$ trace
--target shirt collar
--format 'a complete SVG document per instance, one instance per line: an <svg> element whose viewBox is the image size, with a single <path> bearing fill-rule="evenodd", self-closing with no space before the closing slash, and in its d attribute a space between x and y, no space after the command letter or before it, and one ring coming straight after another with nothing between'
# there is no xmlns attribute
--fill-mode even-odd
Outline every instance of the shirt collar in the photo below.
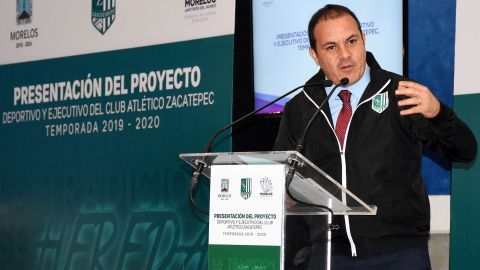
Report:
<svg viewBox="0 0 480 270"><path fill-rule="evenodd" d="M332 97L333 98L338 98L338 93L342 90L346 89L350 91L352 94L354 100L359 101L365 90L371 79L370 76L370 69L368 65L366 64L365 70L363 75L362 76L359 81L356 82L356 83L346 87L338 87ZM327 95L332 90L334 86L330 86L332 87L325 87Z"/></svg>

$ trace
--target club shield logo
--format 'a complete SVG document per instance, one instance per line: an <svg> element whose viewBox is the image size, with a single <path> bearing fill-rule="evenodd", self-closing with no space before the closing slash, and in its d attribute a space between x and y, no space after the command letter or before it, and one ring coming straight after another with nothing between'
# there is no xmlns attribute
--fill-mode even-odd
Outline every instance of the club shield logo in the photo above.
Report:
<svg viewBox="0 0 480 270"><path fill-rule="evenodd" d="M113 23L115 19L115 4L116 0L92 0L92 8L91 19L92 23L97 30L98 30L103 36Z"/></svg>
<svg viewBox="0 0 480 270"><path fill-rule="evenodd" d="M382 113L388 106L389 105L388 92L383 92L385 93L381 93L374 96L372 100L372 108L375 112L380 113Z"/></svg>
<svg viewBox="0 0 480 270"><path fill-rule="evenodd" d="M241 191L240 193L241 197L245 199L246 200L251 196L252 192L252 179L250 178L242 178L241 181Z"/></svg>

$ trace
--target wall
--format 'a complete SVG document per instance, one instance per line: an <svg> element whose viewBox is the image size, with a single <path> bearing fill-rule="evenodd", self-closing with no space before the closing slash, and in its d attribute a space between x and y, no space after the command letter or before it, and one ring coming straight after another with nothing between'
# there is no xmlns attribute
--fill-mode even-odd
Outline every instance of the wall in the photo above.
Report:
<svg viewBox="0 0 480 270"><path fill-rule="evenodd" d="M480 84L477 79L478 65L480 58L476 44L480 39L480 32L478 28L477 16L480 5L477 1L457 1L456 39L455 54L455 86L454 107L458 115L464 119L474 132L478 141L480 137L480 123L479 119L480 109L478 105L480 101ZM480 218L477 207L479 200L480 184L479 180L480 170L480 163L477 158L473 163L466 166L457 164L454 166L452 180L452 214L451 237L451 269L478 269L478 244L480 240L480 234L477 230L480 226Z"/></svg>

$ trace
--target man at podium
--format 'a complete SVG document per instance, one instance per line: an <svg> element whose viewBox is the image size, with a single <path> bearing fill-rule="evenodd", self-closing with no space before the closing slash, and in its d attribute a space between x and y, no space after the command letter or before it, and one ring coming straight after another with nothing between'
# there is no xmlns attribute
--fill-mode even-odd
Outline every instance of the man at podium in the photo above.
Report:
<svg viewBox="0 0 480 270"><path fill-rule="evenodd" d="M427 147L448 160L459 162L469 162L474 159L477 149L476 141L471 131L455 114L450 108L438 100L427 87L399 75L383 70L372 54L365 49L365 35L355 14L347 8L339 5L326 5L314 14L309 23L310 55L320 68L319 72L307 81L309 85L329 78L337 86L344 77L348 79L348 84L338 88L313 124L305 139L304 155L318 166L367 203L378 206L377 216L342 216L334 217L333 223L339 225L339 229L332 231L332 269L431 269L428 251L428 242L430 223L430 213L428 196L421 173L422 148ZM305 87L304 91L300 93L287 103L275 144L275 150L294 150L308 122L332 88L314 87ZM316 247L321 240L316 238L318 228L315 224L315 218L306 219L309 235L309 254L303 261L310 270L323 263L321 256L316 256ZM297 258L296 265L302 265L302 261Z"/></svg>

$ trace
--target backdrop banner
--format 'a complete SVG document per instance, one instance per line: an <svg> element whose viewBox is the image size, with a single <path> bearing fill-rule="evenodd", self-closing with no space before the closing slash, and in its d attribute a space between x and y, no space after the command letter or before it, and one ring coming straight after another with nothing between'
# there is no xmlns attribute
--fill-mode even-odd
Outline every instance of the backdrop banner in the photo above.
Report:
<svg viewBox="0 0 480 270"><path fill-rule="evenodd" d="M18 0L0 4L1 35L0 40L0 112L2 116L0 133L0 269L205 269L207 265L207 246L208 218L195 211L188 200L188 188L192 170L178 158L179 153L200 151L216 130L231 121L233 58L234 1L146 1L127 3L113 0L62 2L52 1ZM205 184L199 186L200 205L208 206L208 190ZM215 151L230 151L230 138L223 138L216 144Z"/></svg>

